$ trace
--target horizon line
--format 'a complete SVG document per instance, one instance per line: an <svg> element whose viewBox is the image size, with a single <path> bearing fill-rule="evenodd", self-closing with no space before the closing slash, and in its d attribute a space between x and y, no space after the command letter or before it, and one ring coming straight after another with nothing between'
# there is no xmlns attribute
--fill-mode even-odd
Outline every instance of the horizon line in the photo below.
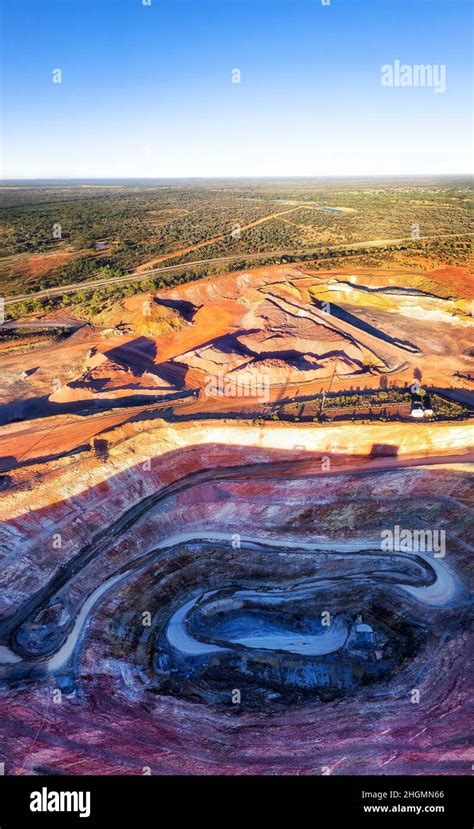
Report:
<svg viewBox="0 0 474 829"><path fill-rule="evenodd" d="M15 182L52 181L152 181L237 180L273 180L278 179L301 180L314 179L318 180L345 179L390 179L413 178L438 178L461 177L474 178L474 172L468 171L461 172L437 173L394 173L338 174L320 175L316 174L298 175L285 174L263 175L230 175L168 176L145 176L141 175L127 176L54 176L16 176L0 178L0 184Z"/></svg>

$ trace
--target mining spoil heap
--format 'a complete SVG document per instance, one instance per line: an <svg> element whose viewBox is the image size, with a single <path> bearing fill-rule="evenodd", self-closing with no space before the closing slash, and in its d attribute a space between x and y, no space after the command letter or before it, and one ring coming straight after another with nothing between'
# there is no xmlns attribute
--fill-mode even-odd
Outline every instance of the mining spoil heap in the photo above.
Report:
<svg viewBox="0 0 474 829"><path fill-rule="evenodd" d="M428 273L366 270L355 273L348 271L317 271L307 267L274 266L188 283L176 289L129 297L102 314L95 325L81 325L69 337L43 350L7 349L3 343L0 422L87 410L162 402L176 416L190 417L203 414L262 412L262 403L286 401L319 394L330 387L333 392L408 386L416 378L433 388L472 389L472 275L452 268ZM61 322L57 312L42 315L37 323ZM250 400L248 390L261 384L265 392ZM230 393L221 392L223 375Z"/></svg>

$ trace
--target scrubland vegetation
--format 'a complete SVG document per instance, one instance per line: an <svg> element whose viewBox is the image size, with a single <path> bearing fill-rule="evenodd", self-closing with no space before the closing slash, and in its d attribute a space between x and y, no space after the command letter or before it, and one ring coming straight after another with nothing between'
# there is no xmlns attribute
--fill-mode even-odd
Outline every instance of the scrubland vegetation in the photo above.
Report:
<svg viewBox="0 0 474 829"><path fill-rule="evenodd" d="M331 248L374 240L387 241L385 252L391 256L406 249L423 251L428 241L438 237L439 260L462 265L470 254L469 240L471 204L467 179L409 181L322 180L169 182L134 184L58 185L7 187L0 188L0 294L8 296L52 288L66 284L125 275L157 257L169 256L172 264L226 256L242 256L242 267L246 267L246 256L269 253L268 263L304 259L306 251L318 251L326 259L341 255ZM375 254L371 248L357 252L375 262ZM448 234L458 234L462 239L441 239ZM395 238L409 241L390 244ZM197 251L185 250L198 245Z"/></svg>

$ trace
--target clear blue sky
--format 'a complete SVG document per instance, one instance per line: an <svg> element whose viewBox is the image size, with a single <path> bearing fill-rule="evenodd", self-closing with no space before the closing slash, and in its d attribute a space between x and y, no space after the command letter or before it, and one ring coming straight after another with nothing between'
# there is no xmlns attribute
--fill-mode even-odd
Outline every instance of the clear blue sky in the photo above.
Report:
<svg viewBox="0 0 474 829"><path fill-rule="evenodd" d="M470 0L334 0L326 7L318 0L151 0L151 7L138 0L0 0L2 11L3 177L122 177L336 175L463 173L470 170L471 141ZM447 88L441 95L426 87L383 87L380 82L381 66L399 59L403 64L446 64ZM62 69L62 84L52 84L52 71ZM238 67L242 83L233 85L231 74Z"/></svg>

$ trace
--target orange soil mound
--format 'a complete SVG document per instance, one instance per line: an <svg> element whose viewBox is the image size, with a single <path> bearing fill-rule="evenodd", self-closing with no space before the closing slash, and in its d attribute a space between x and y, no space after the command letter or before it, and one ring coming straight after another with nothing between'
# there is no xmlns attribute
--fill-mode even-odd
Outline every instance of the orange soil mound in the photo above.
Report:
<svg viewBox="0 0 474 829"><path fill-rule="evenodd" d="M107 312L106 321L111 328L100 331L88 326L52 349L9 359L12 400L18 393L16 377L26 369L34 368L26 394L47 393L51 402L116 399L146 392L155 396L202 391L209 379L223 373L243 382L262 375L270 385L269 399L276 399L283 388L304 388L305 394L322 391L330 382L332 390L379 386L382 376L390 386L411 383L415 372L428 385L465 387L471 368L472 319L468 311L472 277L465 271L451 267L427 273L369 270L311 271L311 265L300 267L280 265L232 273L126 299ZM227 401L207 400L207 410L228 410ZM47 388L55 376L61 384Z"/></svg>

